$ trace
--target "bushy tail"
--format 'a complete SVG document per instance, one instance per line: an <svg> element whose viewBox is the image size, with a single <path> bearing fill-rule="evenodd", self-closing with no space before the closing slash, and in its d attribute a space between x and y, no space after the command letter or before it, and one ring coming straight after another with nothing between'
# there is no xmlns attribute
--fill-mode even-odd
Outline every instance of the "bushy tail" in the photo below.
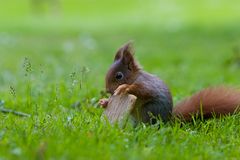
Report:
<svg viewBox="0 0 240 160"><path fill-rule="evenodd" d="M191 120L193 115L197 115L203 116L206 120L206 118L210 118L214 116L218 117L222 115L226 115L235 113L240 105L240 91L236 89L223 87L218 87L216 88L208 88L203 90L184 100L177 104L173 109L173 115L179 117L177 118L183 119L187 121Z"/></svg>

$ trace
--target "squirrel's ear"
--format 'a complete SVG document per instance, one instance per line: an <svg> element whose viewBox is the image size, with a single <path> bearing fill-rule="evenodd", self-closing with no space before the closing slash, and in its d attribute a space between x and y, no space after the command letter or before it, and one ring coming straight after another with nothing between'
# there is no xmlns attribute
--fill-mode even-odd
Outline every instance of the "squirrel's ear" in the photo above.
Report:
<svg viewBox="0 0 240 160"><path fill-rule="evenodd" d="M121 47L117 52L115 56L114 61L116 61L122 58L122 54Z"/></svg>
<svg viewBox="0 0 240 160"><path fill-rule="evenodd" d="M123 56L127 55L125 54L130 54L132 57L133 53L132 44L133 43L129 42L127 43L120 48L118 50L115 56L114 61L116 61L123 58Z"/></svg>
<svg viewBox="0 0 240 160"><path fill-rule="evenodd" d="M123 64L129 66L127 67L131 70L138 70L139 68L139 66L135 60L133 54L134 56L133 46L132 48L132 44L133 43L129 42L119 49L115 57L115 60L119 60L120 59Z"/></svg>

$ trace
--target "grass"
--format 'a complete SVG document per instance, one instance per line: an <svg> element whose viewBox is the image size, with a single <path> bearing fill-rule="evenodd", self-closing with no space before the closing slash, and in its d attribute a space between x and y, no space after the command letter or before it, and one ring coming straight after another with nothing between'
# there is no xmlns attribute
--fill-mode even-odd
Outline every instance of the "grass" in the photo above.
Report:
<svg viewBox="0 0 240 160"><path fill-rule="evenodd" d="M135 128L130 125L123 129L103 123L100 118L103 110L97 107L97 100L102 97L101 92L104 88L104 76L112 61L115 51L124 43L130 40L135 40L136 56L146 70L157 75L167 83L173 94L175 103L179 100L205 87L219 85L227 85L239 87L239 76L240 21L239 2L235 0L230 2L224 1L204 0L200 2L194 2L185 0L168 2L152 0L147 3L139 0L128 1L122 0L113 4L106 0L100 2L95 0L90 1L61 1L61 5L57 13L53 12L46 2L39 13L34 13L28 0L16 1L1 1L0 11L0 99L4 101L4 107L31 114L31 117L19 117L15 115L0 113L0 159L121 159L238 159L240 146L239 127L240 120L239 115L225 117L201 122L182 124L178 122L159 127L140 124Z"/></svg>

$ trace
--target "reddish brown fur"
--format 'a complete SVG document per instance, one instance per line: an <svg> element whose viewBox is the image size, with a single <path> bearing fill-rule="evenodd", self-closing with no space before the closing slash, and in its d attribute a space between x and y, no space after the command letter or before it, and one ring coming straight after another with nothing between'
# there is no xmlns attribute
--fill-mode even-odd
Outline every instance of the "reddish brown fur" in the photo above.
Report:
<svg viewBox="0 0 240 160"><path fill-rule="evenodd" d="M191 120L192 116L197 114L204 113L202 114L204 118L209 118L215 115L217 117L221 116L222 115L232 114L237 111L240 104L240 91L232 88L220 87L216 87L218 88L209 88L205 89L182 101L175 106L173 110L173 115L183 119L186 120Z"/></svg>
<svg viewBox="0 0 240 160"><path fill-rule="evenodd" d="M145 100L146 101L152 97L152 93L146 90L145 90L144 86L143 86L140 84L132 84L134 85L130 85L129 89L129 93L134 94L132 95L136 95L141 98L143 98L144 96Z"/></svg>

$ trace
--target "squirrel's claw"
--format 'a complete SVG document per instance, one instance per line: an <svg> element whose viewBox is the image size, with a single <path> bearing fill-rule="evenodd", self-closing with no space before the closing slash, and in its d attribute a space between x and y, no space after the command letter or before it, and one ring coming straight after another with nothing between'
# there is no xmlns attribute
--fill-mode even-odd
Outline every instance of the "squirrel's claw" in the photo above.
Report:
<svg viewBox="0 0 240 160"><path fill-rule="evenodd" d="M118 86L118 88L114 91L114 95L118 95L125 94L129 92L129 85L125 84Z"/></svg>

